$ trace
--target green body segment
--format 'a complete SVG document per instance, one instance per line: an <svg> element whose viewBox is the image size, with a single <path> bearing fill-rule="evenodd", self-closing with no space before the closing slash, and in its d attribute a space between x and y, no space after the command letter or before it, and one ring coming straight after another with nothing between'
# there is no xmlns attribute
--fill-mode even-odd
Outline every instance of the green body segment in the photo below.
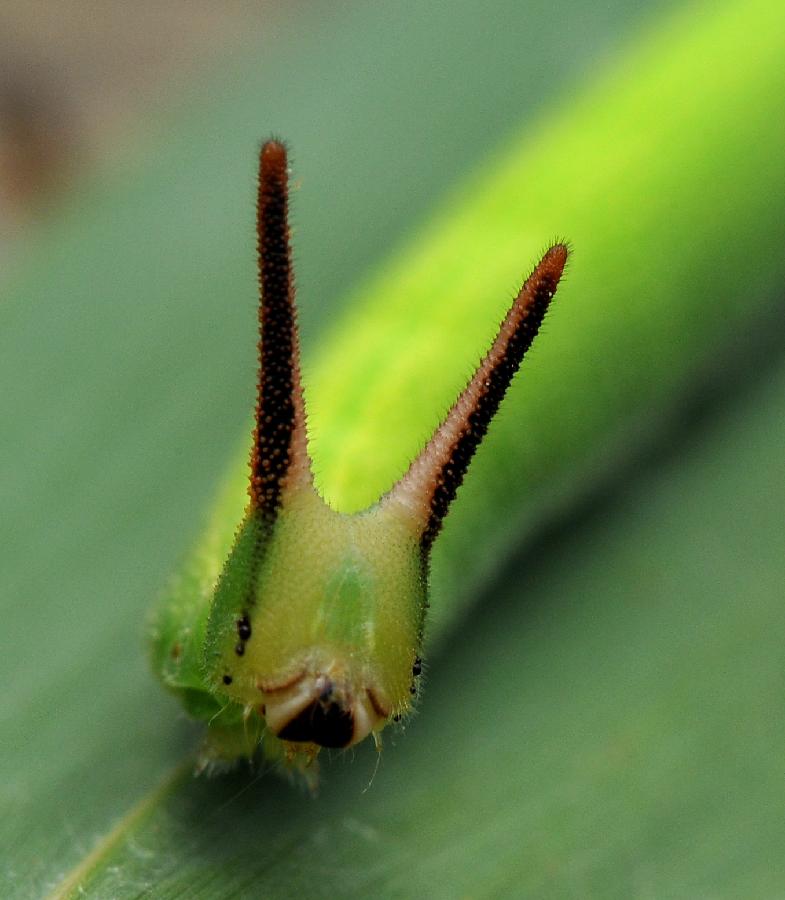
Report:
<svg viewBox="0 0 785 900"><path fill-rule="evenodd" d="M151 649L153 666L160 675L165 686L177 695L191 716L207 721L226 708L225 698L217 696L207 677L204 655L208 621L217 579L233 545L235 534L247 501L247 474L238 471L222 486L206 526L203 537L185 561L180 571L171 580L155 609L151 629ZM242 718L242 709L235 711L237 722Z"/></svg>

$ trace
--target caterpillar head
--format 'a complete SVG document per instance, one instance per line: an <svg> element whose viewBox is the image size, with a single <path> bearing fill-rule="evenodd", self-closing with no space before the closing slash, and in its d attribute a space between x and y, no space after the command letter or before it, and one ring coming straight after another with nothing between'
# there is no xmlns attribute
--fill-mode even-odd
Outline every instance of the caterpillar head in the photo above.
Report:
<svg viewBox="0 0 785 900"><path fill-rule="evenodd" d="M269 736L287 746L345 748L381 731L387 722L407 714L417 690L427 596L428 556L452 500L522 358L535 337L558 284L567 258L567 248L559 243L549 249L517 295L484 359L428 443L397 484L371 508L350 516L331 509L314 489L307 441L289 240L286 149L280 142L270 141L262 147L258 204L258 241L261 291L258 394L250 468L249 506L215 591L207 629L207 664L214 689L264 717Z"/></svg>

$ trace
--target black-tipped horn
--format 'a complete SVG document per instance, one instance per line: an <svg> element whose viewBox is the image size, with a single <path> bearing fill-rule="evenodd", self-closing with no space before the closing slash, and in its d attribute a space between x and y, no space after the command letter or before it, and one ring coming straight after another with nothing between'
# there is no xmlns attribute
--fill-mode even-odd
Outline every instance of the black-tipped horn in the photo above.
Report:
<svg viewBox="0 0 785 900"><path fill-rule="evenodd" d="M257 221L260 295L259 318L259 376L249 492L252 506L270 522L276 517L285 481L294 478L310 478L310 464L307 453L304 406L300 380L299 345L294 298L295 293L289 237L287 150L281 142L271 139L262 146L260 157Z"/></svg>
<svg viewBox="0 0 785 900"><path fill-rule="evenodd" d="M382 501L386 504L401 503L421 517L421 547L427 556L476 450L485 434L514 375L537 334L560 279L568 256L568 247L559 242L548 250L522 287L501 325L496 338L468 384L419 456L414 460L406 473Z"/></svg>

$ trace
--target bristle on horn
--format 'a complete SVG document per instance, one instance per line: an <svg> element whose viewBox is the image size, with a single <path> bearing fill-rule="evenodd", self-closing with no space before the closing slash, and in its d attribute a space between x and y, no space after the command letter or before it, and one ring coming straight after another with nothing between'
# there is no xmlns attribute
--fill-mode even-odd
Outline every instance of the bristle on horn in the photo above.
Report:
<svg viewBox="0 0 785 900"><path fill-rule="evenodd" d="M513 377L537 334L563 272L569 252L565 244L557 243L548 250L522 287L501 325L496 338L468 384L430 440L402 478L383 499L383 505L402 504L421 521L421 547L426 557L441 527L444 517L462 482L470 462L500 404Z"/></svg>
<svg viewBox="0 0 785 900"><path fill-rule="evenodd" d="M304 407L300 376L299 348L288 223L288 177L286 148L280 141L270 140L261 148L257 216L260 299L259 312L259 373L249 492L252 506L267 521L275 520L285 486L295 481L310 479L310 463L307 451Z"/></svg>

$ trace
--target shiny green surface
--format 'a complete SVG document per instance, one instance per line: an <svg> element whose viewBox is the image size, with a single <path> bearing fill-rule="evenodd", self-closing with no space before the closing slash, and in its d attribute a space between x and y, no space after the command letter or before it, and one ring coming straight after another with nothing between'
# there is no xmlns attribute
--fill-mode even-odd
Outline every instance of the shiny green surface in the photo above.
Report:
<svg viewBox="0 0 785 900"><path fill-rule="evenodd" d="M774 896L785 887L782 752L782 463L784 374L766 358L780 359L782 320L769 324L769 357L751 337L752 356L723 355L714 392L737 398L729 409L702 394L700 429L681 422L653 447L667 459L635 472L626 488L592 493L592 512L509 563L477 574L472 617L433 652L421 714L386 750L370 793L373 752L334 760L316 803L269 777L192 781L187 772L161 793L154 793L188 757L196 737L148 674L143 647L145 610L177 558L199 531L200 515L243 428L253 395L252 146L270 129L291 137L304 190L297 199L298 259L307 359L318 357L316 335L337 298L470 164L504 172L506 138L556 97L567 124L571 114L612 152L614 135L576 97L625 23L619 9L559 16L548 7L499 6L498 20L466 4L449 16L442 6L345 13L319 28L294 21L236 86L243 62L213 91L208 114L199 101L147 158L85 192L38 247L0 306L3 378L2 537L3 672L0 847L3 896L38 897L54 885L83 883L91 896L429 895L586 896ZM728 287L740 306L782 298L782 182L768 180L755 206L739 207L738 181L759 185L761 164L782 178L785 136L777 118L756 119L761 132L742 132L760 97L750 108L714 102L710 127L679 134L712 172L743 136L748 153L723 184L709 178L686 206L677 196L654 195L643 219L664 218L693 249L696 263L684 297L709 284ZM745 83L744 47L765 54L783 32L776 4L743 5L748 21L719 70L698 67L683 87L686 100L710 77L725 79L728 96ZM572 223L530 220L535 243L492 290L500 309L550 227L566 232ZM590 258L604 233L567 233L576 245L574 286L590 287ZM648 276L662 248L635 243L624 267L632 297L636 271ZM658 23L648 13L666 72L669 46L690 40L692 31ZM265 68L292 57L309 61L275 91ZM453 526L485 509L468 481ZM624 58L621 83L638 76L636 43ZM536 354L514 390L534 395ZM621 198L610 194L598 214L607 226ZM399 139L418 134L416 166ZM740 269L732 240L741 237L747 266ZM693 21L723 19L711 3ZM541 341L558 339L556 312ZM699 214L711 197L720 199L711 218ZM572 519L576 507L560 495L558 506ZM616 443L602 470L624 457ZM630 348L657 355L656 341ZM645 121L646 105L626 107Z"/></svg>

